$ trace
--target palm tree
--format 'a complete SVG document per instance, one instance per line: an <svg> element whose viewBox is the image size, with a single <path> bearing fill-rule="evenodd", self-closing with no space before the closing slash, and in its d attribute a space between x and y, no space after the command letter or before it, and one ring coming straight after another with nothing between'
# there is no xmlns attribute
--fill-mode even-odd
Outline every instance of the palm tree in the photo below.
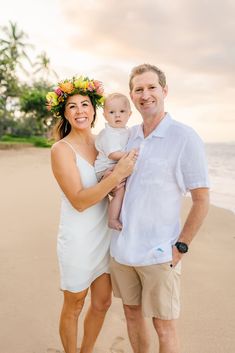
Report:
<svg viewBox="0 0 235 353"><path fill-rule="evenodd" d="M3 50L6 58L10 61L11 61L12 68L15 72L16 67L19 66L25 73L26 71L22 64L22 59L26 59L31 65L31 62L25 50L28 47L32 47L32 45L25 42L25 40L28 36L27 35L24 31L18 29L18 28L17 24L10 21L9 23L9 27L6 26L2 27L2 31L5 35L5 38L1 39L0 38L0 42L1 50Z"/></svg>
<svg viewBox="0 0 235 353"><path fill-rule="evenodd" d="M58 76L57 74L51 67L51 63L49 58L46 53L47 52L43 52L37 56L37 61L34 65L35 69L34 74L41 73L43 77L44 80L45 78L45 81L48 81L49 77L53 76L57 78L58 80Z"/></svg>

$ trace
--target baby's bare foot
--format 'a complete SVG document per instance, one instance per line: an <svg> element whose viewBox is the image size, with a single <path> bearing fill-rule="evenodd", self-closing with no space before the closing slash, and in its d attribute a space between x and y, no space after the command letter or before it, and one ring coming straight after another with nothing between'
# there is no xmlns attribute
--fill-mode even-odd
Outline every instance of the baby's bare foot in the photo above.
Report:
<svg viewBox="0 0 235 353"><path fill-rule="evenodd" d="M119 220L115 219L110 219L112 220L109 220L108 224L109 228L117 230L120 230L118 231L122 230L122 225Z"/></svg>

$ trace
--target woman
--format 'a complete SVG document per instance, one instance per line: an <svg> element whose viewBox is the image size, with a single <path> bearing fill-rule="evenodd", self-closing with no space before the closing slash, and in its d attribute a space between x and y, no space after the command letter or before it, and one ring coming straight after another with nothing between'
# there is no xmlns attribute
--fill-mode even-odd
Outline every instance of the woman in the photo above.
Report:
<svg viewBox="0 0 235 353"><path fill-rule="evenodd" d="M89 287L91 292L91 303L84 322L84 335L81 347L80 353L91 353L98 335L100 331L107 311L111 303L111 288L109 272L109 252L110 236L107 226L107 211L108 201L107 194L122 182L133 170L135 162L135 151L132 151L121 159L111 174L97 183L94 164L97 154L91 129L93 127L96 115L96 107L101 105L104 98L101 82L80 77L59 83L55 91L47 94L48 107L59 119L56 130L60 140L53 145L51 152L51 160L53 173L62 191L62 205L57 247L61 278L61 288L64 294L64 301L60 321L60 336L66 353L77 353L77 328L78 318L83 306Z"/></svg>

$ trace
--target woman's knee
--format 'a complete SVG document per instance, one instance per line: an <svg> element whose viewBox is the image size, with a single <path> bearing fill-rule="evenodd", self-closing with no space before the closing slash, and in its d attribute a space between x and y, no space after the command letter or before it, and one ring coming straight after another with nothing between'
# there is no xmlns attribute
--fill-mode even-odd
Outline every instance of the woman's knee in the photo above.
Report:
<svg viewBox="0 0 235 353"><path fill-rule="evenodd" d="M111 305L111 296L107 296L107 297L100 299L93 299L91 302L91 306L93 310L100 312L106 312L109 308Z"/></svg>
<svg viewBox="0 0 235 353"><path fill-rule="evenodd" d="M109 308L111 304L112 290L111 286L110 275L108 274L104 274L99 277L92 283L91 290L91 308L96 311L99 312L106 312Z"/></svg>

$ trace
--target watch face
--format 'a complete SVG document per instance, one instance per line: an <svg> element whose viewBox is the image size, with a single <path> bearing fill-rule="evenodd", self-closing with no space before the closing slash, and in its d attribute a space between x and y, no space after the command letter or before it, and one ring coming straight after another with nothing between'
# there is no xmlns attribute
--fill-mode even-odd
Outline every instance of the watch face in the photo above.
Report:
<svg viewBox="0 0 235 353"><path fill-rule="evenodd" d="M186 253L188 250L188 245L184 243L180 242L178 242L175 244L177 248L180 253Z"/></svg>
<svg viewBox="0 0 235 353"><path fill-rule="evenodd" d="M186 248L185 244L180 244L180 246L179 247L182 252L188 251L187 250L187 246Z"/></svg>

